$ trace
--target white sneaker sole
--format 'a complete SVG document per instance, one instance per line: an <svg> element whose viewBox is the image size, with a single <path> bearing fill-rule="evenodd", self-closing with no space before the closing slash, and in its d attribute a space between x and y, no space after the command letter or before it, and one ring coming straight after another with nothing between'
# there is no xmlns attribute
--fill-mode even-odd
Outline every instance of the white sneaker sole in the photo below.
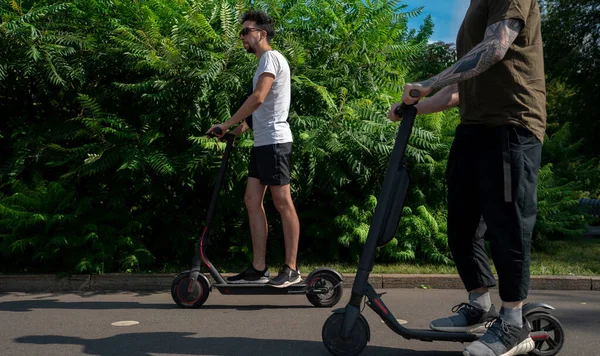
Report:
<svg viewBox="0 0 600 356"><path fill-rule="evenodd" d="M509 350L505 353L498 356L508 356L525 355L534 350L535 348L535 344L531 337L527 338L513 348ZM468 351L464 350L463 352L463 356L478 356L476 355L471 355Z"/></svg>
<svg viewBox="0 0 600 356"><path fill-rule="evenodd" d="M291 281L287 281L282 284L268 284L271 286L277 288L284 288L294 284L298 284L298 283L302 282L302 279L299 275L298 278L295 280Z"/></svg>

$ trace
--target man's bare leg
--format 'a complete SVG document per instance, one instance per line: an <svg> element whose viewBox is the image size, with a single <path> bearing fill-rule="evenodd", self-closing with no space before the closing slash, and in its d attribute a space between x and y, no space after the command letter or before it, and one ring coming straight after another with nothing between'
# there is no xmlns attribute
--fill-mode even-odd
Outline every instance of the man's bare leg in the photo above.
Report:
<svg viewBox="0 0 600 356"><path fill-rule="evenodd" d="M268 234L268 228L266 216L263 205L264 196L266 190L266 186L261 184L257 178L249 177L248 180L244 199L248 214L253 248L253 267L258 270L263 271L266 267L266 249Z"/></svg>
<svg viewBox="0 0 600 356"><path fill-rule="evenodd" d="M292 269L297 270L296 262L297 256L299 237L299 220L292 200L289 183L288 185L276 186L270 186L271 195L275 206L281 216L284 235L285 249L285 263Z"/></svg>

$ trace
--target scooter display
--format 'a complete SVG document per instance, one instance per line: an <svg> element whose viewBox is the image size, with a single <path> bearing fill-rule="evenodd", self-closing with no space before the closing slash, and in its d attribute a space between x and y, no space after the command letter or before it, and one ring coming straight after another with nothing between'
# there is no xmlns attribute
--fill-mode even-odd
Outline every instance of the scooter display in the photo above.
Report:
<svg viewBox="0 0 600 356"><path fill-rule="evenodd" d="M403 163L405 153L417 111L413 105L402 104L403 117L388 164L382 187L354 281L350 299L346 307L334 310L322 327L322 339L325 346L330 353L337 356L351 356L360 354L370 340L370 328L366 319L361 313L361 304L366 296L365 304L378 314L386 325L393 331L406 339L415 339L428 342L436 341L471 342L482 336L470 333L444 332L422 329L411 329L401 325L384 303L381 297L383 293L378 293L368 281L373 267L377 248L385 245L396 235L409 185L409 174ZM554 307L544 303L528 303L523 306L523 314L531 326L531 337L535 344L535 349L528 354L532 355L552 356L557 354L564 345L565 335L562 325L550 312ZM418 93L411 91L411 96L418 97Z"/></svg>
<svg viewBox="0 0 600 356"><path fill-rule="evenodd" d="M343 276L332 268L319 268L311 272L303 282L282 288L278 288L267 284L230 283L225 280L208 258L207 253L207 244L209 240L210 230L220 190L223 182L229 159L236 136L227 132L220 140L227 143L223 154L216 184L214 188L205 224L195 249L195 255L191 269L179 273L173 281L171 287L171 295L177 305L184 308L200 308L205 302L214 287L223 295L293 295L304 294L312 305L319 307L331 307L338 303L343 293ZM203 264L216 283L211 284L207 276L200 271ZM221 132L217 127L217 132L220 136Z"/></svg>

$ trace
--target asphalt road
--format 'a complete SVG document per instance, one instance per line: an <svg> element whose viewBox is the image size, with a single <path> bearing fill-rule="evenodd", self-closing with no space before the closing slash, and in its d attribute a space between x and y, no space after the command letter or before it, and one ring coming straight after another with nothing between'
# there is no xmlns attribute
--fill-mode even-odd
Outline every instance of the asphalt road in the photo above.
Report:
<svg viewBox="0 0 600 356"><path fill-rule="evenodd" d="M304 296L224 296L214 291L202 308L194 310L179 309L173 302L168 292L152 293L127 293L36 294L0 293L0 355L13 356L21 355L36 356L100 355L105 356L191 355L329 355L321 340L321 328L332 309L318 309L311 306ZM566 332L566 343L559 355L600 355L600 293L592 291L533 291L528 301L543 301L557 308L553 313L562 323ZM396 317L407 320L407 327L426 328L430 320L448 314L452 306L461 302L465 295L463 291L451 290L389 289L383 299ZM373 311L367 307L364 312L371 329L371 341L361 355L396 356L432 355L459 356L465 345L452 342L425 342L404 339L387 328ZM139 323L131 326L114 326L110 324L119 321L135 321ZM350 294L347 288L342 299L336 307L344 307ZM498 302L498 295L493 293L493 301Z"/></svg>

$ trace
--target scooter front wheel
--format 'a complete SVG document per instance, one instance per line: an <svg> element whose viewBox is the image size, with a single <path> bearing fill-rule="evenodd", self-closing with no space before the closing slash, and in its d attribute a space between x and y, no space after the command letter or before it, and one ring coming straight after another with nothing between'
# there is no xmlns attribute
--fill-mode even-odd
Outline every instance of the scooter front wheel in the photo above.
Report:
<svg viewBox="0 0 600 356"><path fill-rule="evenodd" d="M347 339L342 338L341 334L345 313L335 313L330 316L323 325L322 332L322 339L325 346L330 353L337 356L354 356L360 354L365 348L370 337L370 333L367 320L360 313L357 319L355 326Z"/></svg>
<svg viewBox="0 0 600 356"><path fill-rule="evenodd" d="M173 299L178 306L185 308L199 308L205 303L208 298L210 290L208 284L204 278L199 278L195 281L189 280L189 271L186 271L179 274L172 283L171 288L171 294Z"/></svg>
<svg viewBox="0 0 600 356"><path fill-rule="evenodd" d="M545 339L535 340L534 338L535 349L527 354L534 356L552 356L557 355L564 345L565 337L564 329L558 319L544 311L535 311L530 313L526 314L526 318L531 323L531 332L542 331L547 332L547 336Z"/></svg>

